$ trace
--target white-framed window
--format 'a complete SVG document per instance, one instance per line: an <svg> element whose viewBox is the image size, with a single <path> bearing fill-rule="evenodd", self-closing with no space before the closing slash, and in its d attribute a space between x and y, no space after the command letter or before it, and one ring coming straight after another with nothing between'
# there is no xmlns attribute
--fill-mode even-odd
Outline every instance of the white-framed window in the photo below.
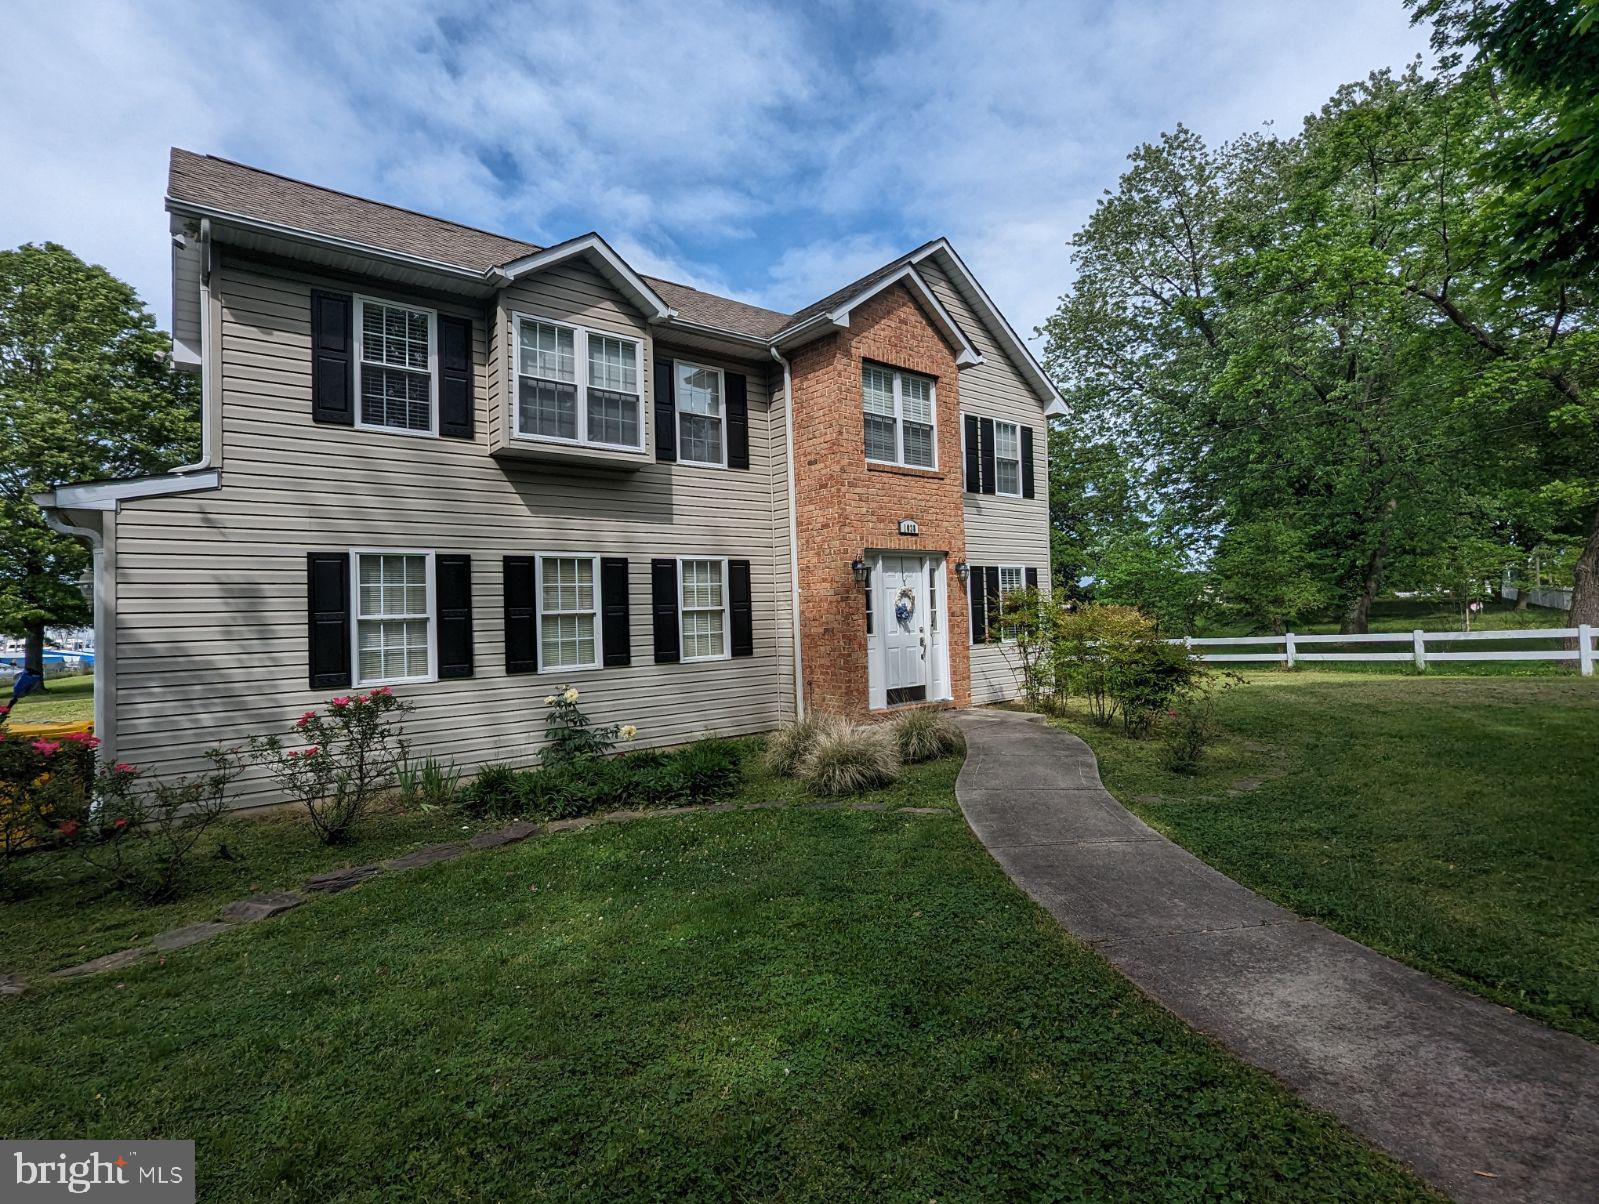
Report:
<svg viewBox="0 0 1599 1204"><path fill-rule="evenodd" d="M391 549L359 549L351 551L355 600L354 645L355 683L360 686L426 681L434 679L435 649L433 552Z"/></svg>
<svg viewBox="0 0 1599 1204"><path fill-rule="evenodd" d="M678 463L726 467L726 452L723 376L722 370L678 360L674 365L678 430Z"/></svg>
<svg viewBox="0 0 1599 1204"><path fill-rule="evenodd" d="M599 668L602 653L599 611L599 558L593 555L539 554L536 564L540 671Z"/></svg>
<svg viewBox="0 0 1599 1204"><path fill-rule="evenodd" d="M1020 430L1018 424L996 420L994 424L995 454L995 492L999 495L1020 497L1022 490Z"/></svg>
<svg viewBox="0 0 1599 1204"><path fill-rule="evenodd" d="M681 660L685 662L724 659L730 656L730 627L728 609L727 564L725 559L703 558L680 558L679 563L679 601Z"/></svg>
<svg viewBox="0 0 1599 1204"><path fill-rule="evenodd" d="M357 346L357 425L362 428L423 435L437 434L436 377L436 315L435 311L357 295L354 318Z"/></svg>
<svg viewBox="0 0 1599 1204"><path fill-rule="evenodd" d="M998 599L989 599L990 613L996 615L1003 614L1004 600L1009 594L1026 588L1026 571L1023 565L1000 565L998 569ZM990 630L989 636L990 642L1003 642L1014 637L1014 630L1000 625L997 631ZM976 580L976 573L980 570L974 569L967 586L967 600L969 609L976 606L972 582Z"/></svg>
<svg viewBox="0 0 1599 1204"><path fill-rule="evenodd" d="M642 390L643 344L638 340L518 313L514 322L517 388L516 435L521 438L633 450L643 447L644 412Z"/></svg>
<svg viewBox="0 0 1599 1204"><path fill-rule="evenodd" d="M862 385L865 457L868 461L931 469L936 467L936 400L935 383L932 378L872 363L862 363Z"/></svg>

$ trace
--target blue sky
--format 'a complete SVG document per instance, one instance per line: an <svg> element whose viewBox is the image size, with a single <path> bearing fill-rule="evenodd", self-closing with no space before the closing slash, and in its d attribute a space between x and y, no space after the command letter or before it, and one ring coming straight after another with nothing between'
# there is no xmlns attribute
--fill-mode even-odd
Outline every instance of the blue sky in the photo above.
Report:
<svg viewBox="0 0 1599 1204"><path fill-rule="evenodd" d="M793 310L932 236L947 234L1024 336L1045 317L1071 278L1067 241L1120 172L1128 150L1181 122L1216 140L1270 123L1289 133L1341 83L1425 52L1425 31L1411 28L1400 0L1256 0L1016 3L663 3L604 0L570 4L461 2L89 3L60 0L13 9L0 59L1 245L54 238L135 283L165 325L170 284L163 196L168 146L180 145L546 244L596 228L640 269L779 309Z"/></svg>

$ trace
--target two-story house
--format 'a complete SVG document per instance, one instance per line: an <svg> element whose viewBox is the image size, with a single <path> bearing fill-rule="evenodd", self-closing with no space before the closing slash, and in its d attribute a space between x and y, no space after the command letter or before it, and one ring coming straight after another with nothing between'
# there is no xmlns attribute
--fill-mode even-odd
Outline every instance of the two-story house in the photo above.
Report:
<svg viewBox="0 0 1599 1204"><path fill-rule="evenodd" d="M1046 419L1065 410L1047 377L946 240L931 241L793 315L767 310L638 273L597 233L544 248L218 159L174 149L167 200L172 235L175 357L202 377L202 457L157 479L63 486L40 498L52 522L95 547L98 731L112 755L165 773L194 769L204 748L275 730L332 695L389 684L417 707L407 729L416 751L475 766L534 759L550 687L574 682L596 722L633 722L648 745L767 730L810 708L863 715L907 704L999 701L1016 690L993 617L1002 594L1048 576Z"/></svg>

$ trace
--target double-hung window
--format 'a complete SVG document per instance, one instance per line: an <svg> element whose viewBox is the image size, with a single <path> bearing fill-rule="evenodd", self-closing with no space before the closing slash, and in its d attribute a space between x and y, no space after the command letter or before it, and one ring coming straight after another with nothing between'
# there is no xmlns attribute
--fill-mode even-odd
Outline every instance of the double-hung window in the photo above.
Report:
<svg viewBox="0 0 1599 1204"><path fill-rule="evenodd" d="M931 378L867 362L862 368L865 455L868 461L924 468L936 468L936 448L935 385Z"/></svg>
<svg viewBox="0 0 1599 1204"><path fill-rule="evenodd" d="M1025 588L1025 569L1021 566L999 566L999 594L998 611L1003 614L1005 601L1008 596ZM1001 629L1001 640L1011 640L1015 638L1016 632L1014 625L1004 625Z"/></svg>
<svg viewBox="0 0 1599 1204"><path fill-rule="evenodd" d="M643 416L640 342L634 340L523 315L517 315L517 433L520 437L634 450L642 448Z"/></svg>
<svg viewBox="0 0 1599 1204"><path fill-rule="evenodd" d="M677 360L675 364L676 404L678 416L678 462L721 467L726 465L726 450L724 436L723 376L720 370Z"/></svg>
<svg viewBox="0 0 1599 1204"><path fill-rule="evenodd" d="M430 680L433 675L433 578L430 552L386 551L354 551L356 592L355 653L358 686Z"/></svg>
<svg viewBox="0 0 1599 1204"><path fill-rule="evenodd" d="M681 660L686 661L721 659L729 656L728 594L726 577L727 561L720 559L681 559L679 565Z"/></svg>
<svg viewBox="0 0 1599 1204"><path fill-rule="evenodd" d="M358 296L355 300L359 348L358 365L359 426L418 434L436 434L436 314L432 311Z"/></svg>
<svg viewBox="0 0 1599 1204"><path fill-rule="evenodd" d="M586 556L539 556L537 591L539 607L540 664L546 670L595 668L600 664L599 611L597 580L597 557Z"/></svg>
<svg viewBox="0 0 1599 1204"><path fill-rule="evenodd" d="M995 452L995 492L999 495L1020 497L1022 490L1020 435L1018 424L996 420L994 424Z"/></svg>

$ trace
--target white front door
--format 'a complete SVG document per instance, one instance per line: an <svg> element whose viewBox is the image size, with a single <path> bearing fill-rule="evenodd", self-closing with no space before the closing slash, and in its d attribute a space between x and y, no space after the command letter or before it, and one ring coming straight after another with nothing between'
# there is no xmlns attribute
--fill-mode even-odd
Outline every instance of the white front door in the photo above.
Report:
<svg viewBox="0 0 1599 1204"><path fill-rule="evenodd" d="M929 681L928 574L924 557L884 554L881 559L883 638L886 702L890 705L927 699Z"/></svg>

